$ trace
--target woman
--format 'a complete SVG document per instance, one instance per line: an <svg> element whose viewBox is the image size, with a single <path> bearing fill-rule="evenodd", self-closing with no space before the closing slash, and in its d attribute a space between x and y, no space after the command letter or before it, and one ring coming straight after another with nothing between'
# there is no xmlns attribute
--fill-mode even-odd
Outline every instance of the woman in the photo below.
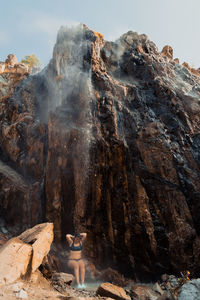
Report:
<svg viewBox="0 0 200 300"><path fill-rule="evenodd" d="M77 284L79 288L83 288L85 287L84 283L85 279L85 264L83 259L82 258L82 244L86 238L87 234L85 233L79 233L74 235L68 234L66 236L67 241L69 244L70 253L68 259L68 267L72 269L74 272L75 277Z"/></svg>

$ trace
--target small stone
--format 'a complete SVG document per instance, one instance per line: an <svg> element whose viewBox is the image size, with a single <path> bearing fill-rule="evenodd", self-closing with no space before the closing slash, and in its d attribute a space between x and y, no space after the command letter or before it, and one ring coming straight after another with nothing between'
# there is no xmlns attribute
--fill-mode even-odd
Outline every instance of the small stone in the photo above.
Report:
<svg viewBox="0 0 200 300"><path fill-rule="evenodd" d="M23 285L23 284L24 283L21 282L17 283L12 286L13 292L15 292L15 293L20 291Z"/></svg>
<svg viewBox="0 0 200 300"><path fill-rule="evenodd" d="M153 286L152 289L156 292L157 292L162 295L164 292L160 285L156 282Z"/></svg>
<svg viewBox="0 0 200 300"><path fill-rule="evenodd" d="M17 298L22 299L28 299L28 295L26 291L22 289L22 290L19 291L16 295Z"/></svg>
<svg viewBox="0 0 200 300"><path fill-rule="evenodd" d="M164 273L161 277L162 281L164 282L168 280L169 279L169 275L165 274Z"/></svg>
<svg viewBox="0 0 200 300"><path fill-rule="evenodd" d="M1 227L1 231L5 234L9 232L8 231L5 227Z"/></svg>

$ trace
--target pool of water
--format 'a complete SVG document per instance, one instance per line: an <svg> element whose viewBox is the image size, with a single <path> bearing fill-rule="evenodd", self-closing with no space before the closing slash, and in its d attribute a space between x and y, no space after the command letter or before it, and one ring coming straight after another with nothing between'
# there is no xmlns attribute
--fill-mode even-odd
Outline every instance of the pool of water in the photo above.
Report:
<svg viewBox="0 0 200 300"><path fill-rule="evenodd" d="M84 290L91 291L96 291L99 286L104 282L100 281L90 281L86 280L85 282L85 286ZM72 285L72 287L77 287L76 283L74 282Z"/></svg>

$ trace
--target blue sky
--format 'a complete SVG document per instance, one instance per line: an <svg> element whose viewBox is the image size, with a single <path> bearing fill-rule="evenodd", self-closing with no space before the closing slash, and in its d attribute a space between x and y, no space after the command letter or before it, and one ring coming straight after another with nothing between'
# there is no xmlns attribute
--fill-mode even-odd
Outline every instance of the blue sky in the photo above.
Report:
<svg viewBox="0 0 200 300"><path fill-rule="evenodd" d="M174 50L174 57L178 57L181 62L185 61L196 68L200 68L200 0L97 0L0 0L0 61L4 61L8 54L13 53L17 55L18 60L21 60L25 55L35 53L40 59L44 65L47 64L52 55L53 46L56 39L56 33L61 25L66 25L70 26L79 23L83 23L92 29L101 32L107 40L114 40L127 31L131 30L147 34L152 41L156 43L160 51L164 45L168 44L172 46Z"/></svg>

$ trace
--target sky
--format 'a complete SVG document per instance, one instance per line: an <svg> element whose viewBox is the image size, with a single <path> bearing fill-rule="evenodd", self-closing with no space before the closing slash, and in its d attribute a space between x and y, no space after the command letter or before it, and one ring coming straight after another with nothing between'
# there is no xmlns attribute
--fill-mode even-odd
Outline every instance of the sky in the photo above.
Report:
<svg viewBox="0 0 200 300"><path fill-rule="evenodd" d="M40 59L44 66L48 63L52 56L53 47L55 43L57 32L61 26L72 26L80 23L84 23L90 28L103 34L106 40L114 40L120 37L124 33L130 30L147 34L152 41L157 45L160 51L166 45L172 46L174 53L174 58L178 57L181 63L185 61L195 68L200 68L200 0L0 0L0 61L4 61L8 54L12 53L16 55L19 61L26 55L34 54Z"/></svg>

